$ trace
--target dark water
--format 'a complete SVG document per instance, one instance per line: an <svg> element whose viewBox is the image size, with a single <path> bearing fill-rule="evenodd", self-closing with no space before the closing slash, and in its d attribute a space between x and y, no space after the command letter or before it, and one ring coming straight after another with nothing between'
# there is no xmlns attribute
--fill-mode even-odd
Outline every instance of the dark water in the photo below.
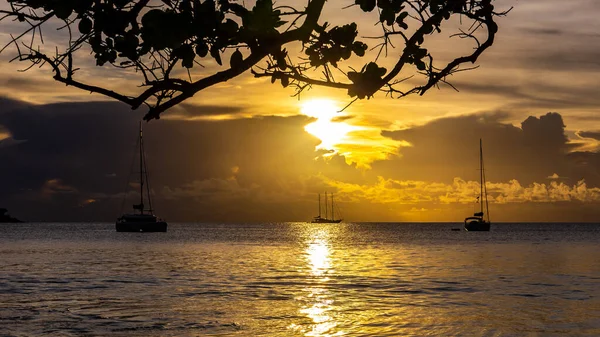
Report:
<svg viewBox="0 0 600 337"><path fill-rule="evenodd" d="M5 224L0 226L0 336L205 336L209 335L264 336L600 336L600 224L495 224L489 233L454 232L455 224L355 224L321 225L301 223L275 224L171 224L168 233L143 234L115 232L112 224Z"/></svg>

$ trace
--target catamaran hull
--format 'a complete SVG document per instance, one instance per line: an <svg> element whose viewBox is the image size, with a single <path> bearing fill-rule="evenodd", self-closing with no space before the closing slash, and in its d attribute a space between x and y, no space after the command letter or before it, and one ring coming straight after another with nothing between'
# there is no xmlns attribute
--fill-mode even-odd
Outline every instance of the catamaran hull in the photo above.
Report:
<svg viewBox="0 0 600 337"><path fill-rule="evenodd" d="M466 223L465 223L464 227L466 231L490 231L491 224L488 222L483 222L474 221Z"/></svg>
<svg viewBox="0 0 600 337"><path fill-rule="evenodd" d="M158 221L160 222L116 222L116 231L119 232L167 232L167 222Z"/></svg>

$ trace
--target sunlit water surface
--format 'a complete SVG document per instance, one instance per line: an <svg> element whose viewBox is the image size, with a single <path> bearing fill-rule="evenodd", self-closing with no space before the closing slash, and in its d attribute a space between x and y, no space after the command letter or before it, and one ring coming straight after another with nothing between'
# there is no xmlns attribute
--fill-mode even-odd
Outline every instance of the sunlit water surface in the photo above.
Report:
<svg viewBox="0 0 600 337"><path fill-rule="evenodd" d="M1 224L0 243L0 334L4 336L196 336L219 335L250 336L526 336L600 335L600 224L497 224L489 234L451 231L457 224L275 224L171 224L168 233L116 233L112 224Z"/></svg>

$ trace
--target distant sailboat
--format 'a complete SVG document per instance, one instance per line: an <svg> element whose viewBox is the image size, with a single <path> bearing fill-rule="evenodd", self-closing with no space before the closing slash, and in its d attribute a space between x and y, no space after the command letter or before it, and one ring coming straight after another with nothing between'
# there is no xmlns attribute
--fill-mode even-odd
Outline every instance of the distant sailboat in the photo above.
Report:
<svg viewBox="0 0 600 337"><path fill-rule="evenodd" d="M480 211L473 215L475 216L466 218L464 222L464 227L466 231L490 231L490 227L491 225L489 215L489 208L487 196L487 192L485 174L483 157L482 146L482 141L480 138L480 194L478 198L477 198L480 205ZM485 214L487 216L484 218Z"/></svg>
<svg viewBox="0 0 600 337"><path fill-rule="evenodd" d="M130 214L124 214L116 220L116 228L117 232L167 232L167 223L161 219L158 219L153 213L148 176L146 165L146 161L144 149L142 127L142 123L140 122L139 136L138 143L139 147L140 189L140 203L133 205L134 213ZM145 209L144 198L144 183L146 186L147 199L149 208Z"/></svg>
<svg viewBox="0 0 600 337"><path fill-rule="evenodd" d="M343 220L341 219L335 219L335 212L334 201L333 192L331 195L331 218L332 219L328 218L328 204L327 191L325 194L325 217L322 217L321 206L321 196L319 193L318 198L318 208L319 212L318 216L314 217L311 222L312 223L339 223Z"/></svg>

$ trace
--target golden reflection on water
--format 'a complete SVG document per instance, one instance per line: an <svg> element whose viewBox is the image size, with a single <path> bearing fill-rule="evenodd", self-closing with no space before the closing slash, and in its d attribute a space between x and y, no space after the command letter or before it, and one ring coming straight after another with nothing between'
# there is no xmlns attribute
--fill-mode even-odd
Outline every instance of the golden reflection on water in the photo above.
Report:
<svg viewBox="0 0 600 337"><path fill-rule="evenodd" d="M320 233L328 233L324 232L317 233L321 236L313 239L313 242L309 243L306 250L307 260L311 268L311 274L316 277L325 276L320 280L324 282L328 280L326 274L330 271L331 265L329 248L327 238Z"/></svg>
<svg viewBox="0 0 600 337"><path fill-rule="evenodd" d="M331 248L328 239L330 233L326 230L320 230L312 233L307 239L305 253L305 258L308 272L306 276L312 280L313 286L305 289L306 294L297 298L297 300L305 302L299 311L312 321L310 329L305 329L295 324L290 325L288 328L301 331L307 336L315 337L322 336L340 336L345 334L340 331L334 333L332 331L338 324L330 313L333 309L334 302L325 284L330 280L328 275L334 271L331 257Z"/></svg>

